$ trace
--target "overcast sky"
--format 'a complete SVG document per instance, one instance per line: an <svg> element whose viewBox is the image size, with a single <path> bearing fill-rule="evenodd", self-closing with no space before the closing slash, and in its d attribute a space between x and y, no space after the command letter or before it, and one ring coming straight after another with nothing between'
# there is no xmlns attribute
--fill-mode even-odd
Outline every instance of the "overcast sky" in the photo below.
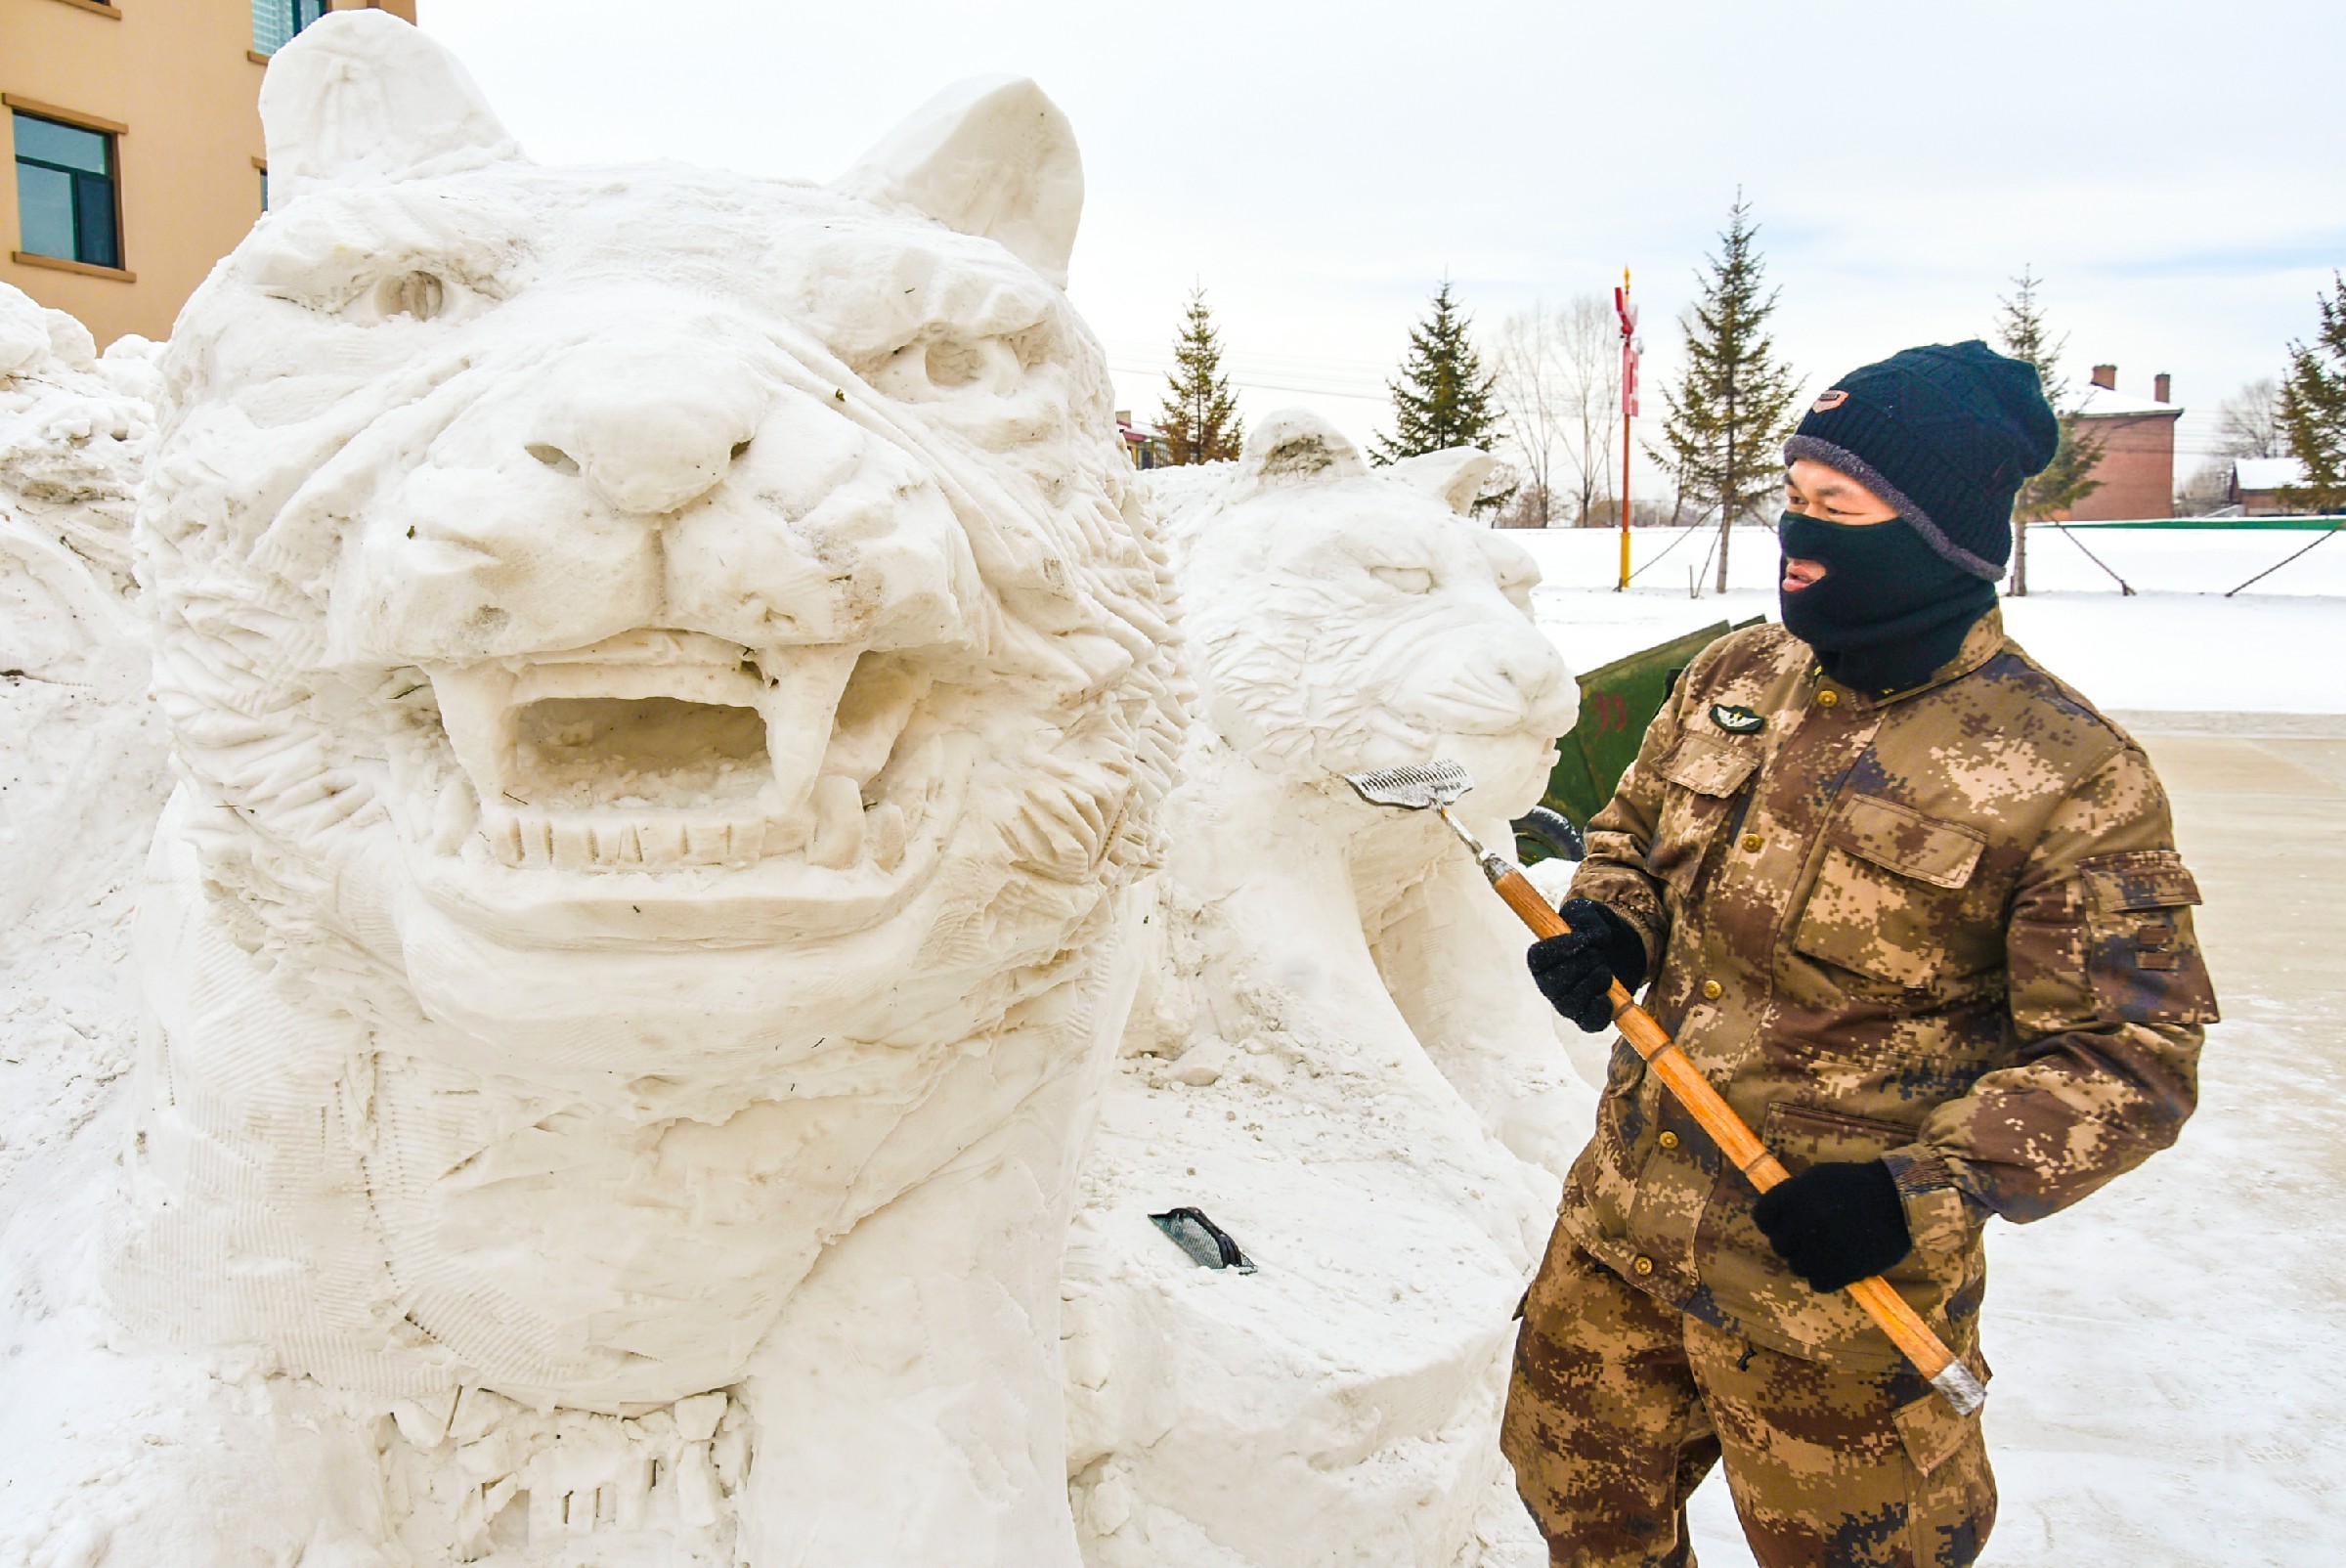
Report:
<svg viewBox="0 0 2346 1568"><path fill-rule="evenodd" d="M1739 186L1753 203L1779 306L1776 342L1810 387L1902 345L1984 334L2011 275L2033 266L2077 383L2096 360L2117 363L2120 390L2148 396L2153 371L2173 372L2186 448L2204 448L2215 404L2251 378L2278 372L2288 338L2312 332L2317 293L2346 261L2346 136L2335 95L2346 19L2336 0L1974 0L1931 6L1695 0L1292 4L905 3L901 0L420 0L421 24L459 52L531 154L547 162L674 157L763 174L829 178L938 87L965 74L1030 74L1071 117L1084 152L1089 196L1071 291L1108 346L1124 404L1151 413L1187 288L1206 285L1247 415L1306 404L1361 438L1390 421L1383 386L1442 274L1485 329L1534 301L1608 289L1630 264L1643 302L1650 390L1675 370L1682 309Z"/></svg>

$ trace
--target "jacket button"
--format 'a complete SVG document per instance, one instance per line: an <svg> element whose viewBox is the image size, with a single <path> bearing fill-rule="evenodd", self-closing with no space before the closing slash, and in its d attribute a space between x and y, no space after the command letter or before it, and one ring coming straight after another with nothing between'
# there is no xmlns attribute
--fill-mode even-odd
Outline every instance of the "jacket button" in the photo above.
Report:
<svg viewBox="0 0 2346 1568"><path fill-rule="evenodd" d="M1828 688L1818 692L1814 700L1818 706L1829 709L1837 706L1839 699L1838 691Z"/></svg>
<svg viewBox="0 0 2346 1568"><path fill-rule="evenodd" d="M1631 1267L1633 1273L1640 1277L1650 1276L1654 1271L1655 1266L1651 1258L1643 1255L1639 1255L1633 1259Z"/></svg>
<svg viewBox="0 0 2346 1568"><path fill-rule="evenodd" d="M1706 1000L1717 1000L1723 993L1723 987L1721 983L1716 980L1705 980L1700 991Z"/></svg>
<svg viewBox="0 0 2346 1568"><path fill-rule="evenodd" d="M1757 852L1763 847L1764 841L1761 835L1755 833L1746 833L1741 842L1742 847L1746 851Z"/></svg>
<svg viewBox="0 0 2346 1568"><path fill-rule="evenodd" d="M1660 1133L1658 1140L1660 1147L1665 1150L1675 1150L1678 1146L1680 1140L1674 1132L1666 1130Z"/></svg>

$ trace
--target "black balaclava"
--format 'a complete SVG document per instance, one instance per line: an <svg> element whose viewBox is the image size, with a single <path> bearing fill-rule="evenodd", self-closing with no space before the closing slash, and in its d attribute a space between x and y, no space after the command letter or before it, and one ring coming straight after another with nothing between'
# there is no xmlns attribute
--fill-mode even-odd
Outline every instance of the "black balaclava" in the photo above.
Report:
<svg viewBox="0 0 2346 1568"><path fill-rule="evenodd" d="M1955 656L1967 632L1996 601L1995 584L1947 560L1902 519L1870 525L1839 524L1787 511L1778 526L1784 556L1814 561L1825 567L1826 576L1799 590L1780 590L1780 615L1785 628L1813 649L1826 675L1855 690L1877 697L1917 686Z"/></svg>
<svg viewBox="0 0 2346 1568"><path fill-rule="evenodd" d="M1995 587L2011 549L2011 513L2019 487L2053 457L2060 430L2032 367L1976 341L1912 348L1850 372L1816 400L1785 446L1785 462L1811 459L1860 482L1897 513L1896 521L1868 526L1835 524L1787 513L1780 531L1786 555L1825 565L1826 578L1779 598L1784 625L1814 649L1828 674L1855 689L1879 696L1918 685L1956 654L1969 628L1995 603Z"/></svg>

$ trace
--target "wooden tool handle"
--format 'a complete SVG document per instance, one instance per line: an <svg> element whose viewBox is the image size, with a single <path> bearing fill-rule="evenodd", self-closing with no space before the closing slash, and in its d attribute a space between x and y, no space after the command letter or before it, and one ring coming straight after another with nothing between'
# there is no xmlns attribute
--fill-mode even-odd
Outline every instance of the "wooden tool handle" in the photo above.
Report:
<svg viewBox="0 0 2346 1568"><path fill-rule="evenodd" d="M1493 880L1493 886L1501 897L1535 935L1542 938L1569 934L1570 927L1521 870L1510 870Z"/></svg>
<svg viewBox="0 0 2346 1568"><path fill-rule="evenodd" d="M1722 1153L1762 1194L1786 1180L1789 1173L1617 978L1609 990L1616 1023L1624 1036ZM1984 1402L1985 1390L1905 1300L1881 1277L1869 1277L1846 1287L1848 1293L1961 1415L1969 1415ZM1542 937L1566 934L1570 928L1519 869L1492 878L1494 888L1530 929Z"/></svg>

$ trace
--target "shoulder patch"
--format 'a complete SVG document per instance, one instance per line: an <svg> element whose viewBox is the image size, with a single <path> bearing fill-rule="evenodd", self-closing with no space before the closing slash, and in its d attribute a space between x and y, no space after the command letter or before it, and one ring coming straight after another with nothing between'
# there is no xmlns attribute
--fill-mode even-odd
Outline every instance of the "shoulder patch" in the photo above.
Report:
<svg viewBox="0 0 2346 1568"><path fill-rule="evenodd" d="M1746 706L1716 703L1710 708L1710 716L1716 726L1730 733L1743 734L1756 733L1764 728L1765 719L1754 710Z"/></svg>

